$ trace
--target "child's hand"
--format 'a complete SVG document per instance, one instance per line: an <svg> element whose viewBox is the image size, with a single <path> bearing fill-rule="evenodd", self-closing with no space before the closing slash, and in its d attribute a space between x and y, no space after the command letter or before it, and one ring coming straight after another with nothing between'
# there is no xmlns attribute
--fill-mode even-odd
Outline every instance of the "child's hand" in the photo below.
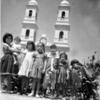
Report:
<svg viewBox="0 0 100 100"><path fill-rule="evenodd" d="M43 69L42 73L45 73L45 69Z"/></svg>
<svg viewBox="0 0 100 100"><path fill-rule="evenodd" d="M33 58L36 58L38 56L35 54L33 54Z"/></svg>
<svg viewBox="0 0 100 100"><path fill-rule="evenodd" d="M44 59L46 60L47 59L47 55L44 55Z"/></svg>
<svg viewBox="0 0 100 100"><path fill-rule="evenodd" d="M31 77L31 70L28 74L28 77Z"/></svg>
<svg viewBox="0 0 100 100"><path fill-rule="evenodd" d="M17 48L18 52L21 53L21 49L19 48Z"/></svg>
<svg viewBox="0 0 100 100"><path fill-rule="evenodd" d="M16 50L18 51L16 52L20 54L22 52L20 50Z"/></svg>

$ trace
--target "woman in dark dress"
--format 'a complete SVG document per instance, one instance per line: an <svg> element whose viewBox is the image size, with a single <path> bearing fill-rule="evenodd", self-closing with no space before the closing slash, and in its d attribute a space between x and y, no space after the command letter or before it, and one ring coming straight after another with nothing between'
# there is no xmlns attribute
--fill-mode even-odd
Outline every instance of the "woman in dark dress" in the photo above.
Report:
<svg viewBox="0 0 100 100"><path fill-rule="evenodd" d="M3 37L3 50L4 56L1 58L0 71L2 77L3 83L5 78L6 79L7 87L8 92L10 89L11 91L10 81L11 83L11 74L13 73L14 63L14 59L13 52L18 52L14 50L11 46L12 40L13 42L13 37L11 33L6 33Z"/></svg>
<svg viewBox="0 0 100 100"><path fill-rule="evenodd" d="M14 65L13 53L11 49L10 51L11 45L12 40L13 42L13 37L10 33L6 33L3 37L3 51L4 55L1 59L1 73L12 73L12 69Z"/></svg>

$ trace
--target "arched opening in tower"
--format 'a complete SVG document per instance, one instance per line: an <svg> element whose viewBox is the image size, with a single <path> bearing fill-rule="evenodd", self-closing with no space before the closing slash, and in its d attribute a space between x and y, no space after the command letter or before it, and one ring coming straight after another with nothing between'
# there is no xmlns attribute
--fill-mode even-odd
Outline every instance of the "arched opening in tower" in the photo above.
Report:
<svg viewBox="0 0 100 100"><path fill-rule="evenodd" d="M28 38L30 33L30 30L28 28L26 31L25 38Z"/></svg>
<svg viewBox="0 0 100 100"><path fill-rule="evenodd" d="M62 40L64 35L64 32L62 30L59 34L59 40Z"/></svg>
<svg viewBox="0 0 100 100"><path fill-rule="evenodd" d="M65 10L64 12L63 10L62 15L62 16L60 17L65 18Z"/></svg>
<svg viewBox="0 0 100 100"><path fill-rule="evenodd" d="M32 10L29 10L29 17L32 17Z"/></svg>

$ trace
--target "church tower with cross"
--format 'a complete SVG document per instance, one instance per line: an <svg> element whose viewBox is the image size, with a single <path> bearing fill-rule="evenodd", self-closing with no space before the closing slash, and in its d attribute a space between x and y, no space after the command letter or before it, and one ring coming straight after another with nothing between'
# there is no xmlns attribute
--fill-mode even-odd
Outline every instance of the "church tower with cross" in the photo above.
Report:
<svg viewBox="0 0 100 100"><path fill-rule="evenodd" d="M70 4L68 0L61 0L61 2L59 6L58 7L58 11L57 18L55 26L54 42L56 44L59 50L60 49L64 51L67 51L68 53L69 49L68 36L70 29L69 18L70 8Z"/></svg>
<svg viewBox="0 0 100 100"><path fill-rule="evenodd" d="M37 23L38 8L38 4L37 0L30 0L26 6L25 16L23 22L22 23L21 38L21 43L25 45L26 45L27 41L34 41L35 43L36 39L36 36L38 28Z"/></svg>

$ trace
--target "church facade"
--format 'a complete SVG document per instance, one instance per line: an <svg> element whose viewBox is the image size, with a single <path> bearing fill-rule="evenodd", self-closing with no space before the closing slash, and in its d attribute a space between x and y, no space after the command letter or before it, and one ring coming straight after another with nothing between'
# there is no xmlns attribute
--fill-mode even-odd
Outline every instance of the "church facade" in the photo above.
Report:
<svg viewBox="0 0 100 100"><path fill-rule="evenodd" d="M47 38L48 34L43 34L40 39L40 41L38 41L36 40L38 27L37 22L39 7L38 9L38 4L37 0L29 0L28 4L26 6L25 16L23 22L22 21L22 26L21 35L22 45L24 45L28 42L26 41L33 41L37 44L39 42L43 42L46 46L46 51L49 51L49 46L52 44L48 42ZM57 45L59 51L63 51L62 50L66 52L68 52L70 47L69 48L68 35L70 31L69 17L70 9L70 4L68 0L61 0L61 1L58 7L57 19L56 19L54 27L55 27L53 39L53 43Z"/></svg>

